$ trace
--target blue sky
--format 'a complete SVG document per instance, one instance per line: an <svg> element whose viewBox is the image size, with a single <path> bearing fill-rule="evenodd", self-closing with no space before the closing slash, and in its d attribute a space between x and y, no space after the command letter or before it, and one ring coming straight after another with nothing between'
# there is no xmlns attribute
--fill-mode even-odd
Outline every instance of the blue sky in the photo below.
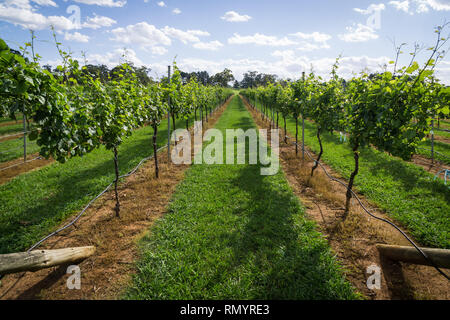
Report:
<svg viewBox="0 0 450 320"><path fill-rule="evenodd" d="M377 71L394 56L394 39L396 44L407 43L401 61L406 64L415 41L426 48L435 42L434 27L450 19L450 0L349 1L323 0L310 1L290 0L229 0L225 1L205 0L66 0L0 0L0 37L6 40L11 47L16 48L30 39L29 29L33 29L37 38L36 50L42 57L42 63L58 64L59 59L50 30L50 24L55 26L58 39L79 58L84 50L89 63L113 66L120 62L124 55L137 65L146 65L152 69L152 76L157 77L162 75L174 57L181 69L188 71L208 70L211 74L230 67L237 79L241 79L243 73L249 70L276 74L284 78L299 78L302 71L310 71L311 64L318 74L325 76L330 72L332 64L337 56L342 54L340 74L346 78L367 68L371 71ZM450 83L450 61L447 56L437 68L438 75L445 83ZM424 49L419 56L419 63L427 57L428 52ZM449 27L444 37L450 33Z"/></svg>

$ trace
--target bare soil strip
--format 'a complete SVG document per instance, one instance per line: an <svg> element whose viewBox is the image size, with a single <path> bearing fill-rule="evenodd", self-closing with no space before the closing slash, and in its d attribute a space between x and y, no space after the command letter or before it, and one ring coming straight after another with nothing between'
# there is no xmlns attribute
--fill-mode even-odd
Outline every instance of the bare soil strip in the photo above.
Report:
<svg viewBox="0 0 450 320"><path fill-rule="evenodd" d="M154 175L154 159L149 160L134 174L124 180L120 185L119 194L121 202L121 219L115 218L115 202L113 189L101 197L88 209L83 217L72 227L45 242L41 248L49 249L93 245L97 248L95 255L80 263L81 275L81 290L68 290L67 285L68 276L66 272L67 266L55 267L38 271L33 273L29 272L4 276L0 289L0 299L118 299L136 271L135 262L139 256L137 242L148 232L151 225L166 213L166 208L177 185L183 178L188 165L176 165L168 163L167 150L163 149L158 155L160 178L156 179ZM204 125L205 130L213 126L226 108L230 99ZM66 224L74 218L71 217L60 226ZM152 144L149 138L149 149Z"/></svg>
<svg viewBox="0 0 450 320"><path fill-rule="evenodd" d="M387 260L381 258L375 246L378 243L397 245L411 245L395 229L388 225L371 217L364 212L354 198L352 202L352 209L346 221L342 224L342 217L344 210L346 188L341 185L331 181L320 168L315 171L314 177L310 179L310 173L314 162L301 159L301 148L297 157L295 153L295 146L291 144L285 144L280 136L280 163L294 192L305 206L308 216L316 221L346 271L346 277L360 293L364 294L367 298L376 300L387 299L450 299L450 288L447 280L431 267L411 265ZM381 268L381 290L369 290L366 284L367 278L371 275L366 273L367 267L374 264ZM261 115L249 106L248 102L242 98L247 108L260 128L269 129L269 123L261 120ZM357 192L358 196L376 216L393 220ZM325 164L327 171L335 177L345 181L342 177ZM270 140L270 131L268 135Z"/></svg>

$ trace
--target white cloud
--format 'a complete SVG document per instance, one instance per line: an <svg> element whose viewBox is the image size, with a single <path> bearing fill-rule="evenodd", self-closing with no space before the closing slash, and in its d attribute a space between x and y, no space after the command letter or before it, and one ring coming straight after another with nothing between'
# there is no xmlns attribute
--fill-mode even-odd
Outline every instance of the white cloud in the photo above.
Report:
<svg viewBox="0 0 450 320"><path fill-rule="evenodd" d="M73 22L64 16L51 16L47 17L39 13L33 11L32 7L26 7L30 3L27 1L18 1L13 3L11 2L0 3L0 20L6 21L15 25L19 25L27 29L40 30L48 28L52 25L54 26L56 30L70 30L78 28Z"/></svg>
<svg viewBox="0 0 450 320"><path fill-rule="evenodd" d="M312 51L320 49L329 49L330 47L329 45L325 43L321 44L318 44L306 42L302 42L298 45L301 45L296 49L299 51L309 52Z"/></svg>
<svg viewBox="0 0 450 320"><path fill-rule="evenodd" d="M385 5L382 3L378 4L370 4L368 8L367 9L363 9L355 8L353 10L364 15L367 15L372 13L376 11L381 11L385 9Z"/></svg>
<svg viewBox="0 0 450 320"><path fill-rule="evenodd" d="M216 41L204 42L198 42L193 45L194 48L204 50L216 51L221 47L223 47L223 45L220 41L214 40Z"/></svg>
<svg viewBox="0 0 450 320"><path fill-rule="evenodd" d="M141 22L134 25L129 25L124 28L123 27L114 29L110 32L115 36L111 40L126 44L134 44L146 49L151 49L153 54L165 54L167 50L160 46L170 46L173 38L179 40L186 45L190 43L195 44L193 48L208 50L216 50L223 45L219 41L203 42L201 41L200 37L205 37L210 35L209 32L201 30L188 30L186 31L167 26L160 29L157 28L153 25L151 25L146 22ZM154 49L156 45L158 48Z"/></svg>
<svg viewBox="0 0 450 320"><path fill-rule="evenodd" d="M390 1L389 4L393 6L396 9L400 11L402 11L406 13L409 13L409 1L407 0L403 1Z"/></svg>
<svg viewBox="0 0 450 320"><path fill-rule="evenodd" d="M110 18L96 15L92 18L88 17L85 23L80 26L74 23L74 21L65 16L46 16L35 11L37 10L31 6L29 0L8 0L3 3L0 3L0 20L6 21L16 25L19 25L27 29L40 30L48 28L53 25L57 31L78 29L83 28L91 28L96 29L102 27L108 27L117 22ZM53 1L43 0L34 0L32 1L40 5L57 6Z"/></svg>
<svg viewBox="0 0 450 320"><path fill-rule="evenodd" d="M158 45L171 45L171 40L165 33L158 29L153 25L151 25L145 22L141 22L134 25L129 25L124 28L122 27L114 29L110 32L115 36L111 40L119 42L125 44L137 44L142 47Z"/></svg>
<svg viewBox="0 0 450 320"><path fill-rule="evenodd" d="M151 50L152 54L159 55L163 55L167 53L169 51L164 47L158 46L155 46L151 47Z"/></svg>
<svg viewBox="0 0 450 320"><path fill-rule="evenodd" d="M234 11L228 11L220 18L222 19L229 22L246 22L253 18L252 17L248 15L242 15Z"/></svg>
<svg viewBox="0 0 450 320"><path fill-rule="evenodd" d="M72 33L66 32L64 38L65 40L70 41L80 42L85 43L89 42L89 36L81 34L78 32Z"/></svg>
<svg viewBox="0 0 450 320"><path fill-rule="evenodd" d="M440 11L450 11L450 0L405 0L403 1L391 1L388 3L398 10L402 10L403 11L411 14L418 13L426 13L431 10Z"/></svg>
<svg viewBox="0 0 450 320"><path fill-rule="evenodd" d="M161 1L156 4L161 7L166 7L166 3L165 5L164 1Z"/></svg>
<svg viewBox="0 0 450 320"><path fill-rule="evenodd" d="M112 0L74 0L74 2L90 5L94 5L108 7L123 7L128 2L124 0L116 0L118 1Z"/></svg>
<svg viewBox="0 0 450 320"><path fill-rule="evenodd" d="M58 7L58 6L54 1L50 0L33 0L31 1L39 5L44 6L49 6Z"/></svg>
<svg viewBox="0 0 450 320"><path fill-rule="evenodd" d="M242 36L237 33L234 33L233 37L229 38L228 41L229 44L253 44L265 46L288 46L297 44L297 42L291 40L286 37L280 38L273 36L264 35L259 33L255 33L254 35L246 36Z"/></svg>
<svg viewBox="0 0 450 320"><path fill-rule="evenodd" d="M89 17L87 18L85 23L82 24L82 27L87 28L97 29L103 27L109 27L118 22L108 17L103 16L99 16L95 14L93 18Z"/></svg>
<svg viewBox="0 0 450 320"><path fill-rule="evenodd" d="M210 33L206 31L198 30L188 30L187 32L193 35L200 36L210 36Z"/></svg>
<svg viewBox="0 0 450 320"><path fill-rule="evenodd" d="M433 10L442 11L450 11L450 1L446 0L427 0L426 2L428 6L432 8Z"/></svg>
<svg viewBox="0 0 450 320"><path fill-rule="evenodd" d="M198 42L201 40L194 34L196 33L192 33L178 29L167 26L166 26L161 30L168 36L177 39L186 44L189 42Z"/></svg>
<svg viewBox="0 0 450 320"><path fill-rule="evenodd" d="M307 34L308 33L296 32L298 33L291 34L291 35L304 40L311 40L315 42L323 43L331 39L332 37L333 36L324 33L316 32L311 33Z"/></svg>
<svg viewBox="0 0 450 320"><path fill-rule="evenodd" d="M58 6L54 1L50 0L3 0L3 5L10 7L12 7L24 9L32 9L32 7L30 1L40 6L49 6L58 7Z"/></svg>
<svg viewBox="0 0 450 320"><path fill-rule="evenodd" d="M375 39L379 38L378 37L378 36L372 28L366 25L361 24L357 24L357 26L349 27L345 28L347 29L347 33L343 34L339 34L338 37L342 40L346 42L363 42Z"/></svg>
<svg viewBox="0 0 450 320"><path fill-rule="evenodd" d="M181 14L181 10L178 8L176 8L172 11L173 13L179 15L177 14Z"/></svg>
<svg viewBox="0 0 450 320"><path fill-rule="evenodd" d="M294 58L295 54L293 50L275 50L271 55L275 57L281 57L283 60L292 59Z"/></svg>
<svg viewBox="0 0 450 320"><path fill-rule="evenodd" d="M111 68L117 65L126 61L131 62L135 65L140 66L145 65L137 56L135 51L131 49L116 49L116 50L102 54L88 54L86 57L87 62L90 64L99 65L103 64Z"/></svg>
<svg viewBox="0 0 450 320"><path fill-rule="evenodd" d="M331 47L326 42L332 38L331 35L323 33L318 32L306 33L298 32L290 35L302 40L303 41L298 42L299 46L296 50L303 51L313 51L319 49L328 49Z"/></svg>

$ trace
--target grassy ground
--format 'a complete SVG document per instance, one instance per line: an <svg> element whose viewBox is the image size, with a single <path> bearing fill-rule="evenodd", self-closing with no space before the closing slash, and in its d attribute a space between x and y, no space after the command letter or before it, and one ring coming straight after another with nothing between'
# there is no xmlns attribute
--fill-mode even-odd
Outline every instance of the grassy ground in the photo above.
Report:
<svg viewBox="0 0 450 320"><path fill-rule="evenodd" d="M18 123L23 123L21 122L22 120L22 114L20 113L16 113L15 116L16 116L16 120L11 119L13 118L7 117L0 117L0 124L5 122L9 122L16 121Z"/></svg>
<svg viewBox="0 0 450 320"><path fill-rule="evenodd" d="M434 150L444 155L445 156L443 156L439 154L435 154L435 159L447 164L450 165L450 145L446 143L438 141L434 141ZM428 139L428 141L424 141L420 143L420 147L424 148L429 150L418 149L418 153L425 156L429 158L431 158L431 143Z"/></svg>
<svg viewBox="0 0 450 320"><path fill-rule="evenodd" d="M437 137L438 136L444 137L448 139L450 139L450 132L442 131L440 131L436 129L435 128L434 133Z"/></svg>
<svg viewBox="0 0 450 320"><path fill-rule="evenodd" d="M0 141L0 162L4 162L23 157L23 137L18 137L20 138L4 141ZM38 152L39 148L36 141L31 141L27 138L27 154L33 154Z"/></svg>
<svg viewBox="0 0 450 320"><path fill-rule="evenodd" d="M9 135L11 134L23 132L23 124L19 122L18 124L14 124L2 126L0 126L0 137L4 135Z"/></svg>
<svg viewBox="0 0 450 320"><path fill-rule="evenodd" d="M56 163L38 170L21 175L0 187L0 253L6 253L20 251L25 249L45 235L67 217L77 212L95 196L105 188L114 178L113 153L103 148L100 148L83 157L74 158L63 164ZM145 127L138 130L119 147L119 167L121 175L127 172L143 158L153 154L151 139L154 131L149 127ZM163 121L158 131L158 147L167 143L167 121ZM176 122L178 128L185 128L185 120L180 120Z"/></svg>
<svg viewBox="0 0 450 320"><path fill-rule="evenodd" d="M418 241L424 245L443 248L450 248L450 189L440 181L433 181L433 175L429 174L422 168L415 165L370 148L363 148L360 153L360 169L355 181L355 185L365 196L387 212L391 216L408 228ZM348 179L354 167L353 155L347 143L341 143L338 136L329 134L322 134L324 150L323 160L341 174ZM306 120L305 129L305 144L315 152L319 151L315 125ZM291 117L288 121L288 131L291 136L295 136L295 121ZM299 129L299 141L301 138L301 123Z"/></svg>
<svg viewBox="0 0 450 320"><path fill-rule="evenodd" d="M449 129L450 131L450 120L446 119L441 119L440 122L440 128L443 129ZM435 121L435 125L437 128L437 121Z"/></svg>
<svg viewBox="0 0 450 320"><path fill-rule="evenodd" d="M260 176L260 165L205 165L194 165L188 170L184 181L178 186L166 215L154 225L148 236L141 241L142 259L138 265L139 271L125 297L129 299L347 299L358 298L344 278L326 241L315 229L315 224L305 219L304 210L290 188L281 170L275 176ZM254 128L255 124L239 98L235 97L216 125L223 133L226 128Z"/></svg>

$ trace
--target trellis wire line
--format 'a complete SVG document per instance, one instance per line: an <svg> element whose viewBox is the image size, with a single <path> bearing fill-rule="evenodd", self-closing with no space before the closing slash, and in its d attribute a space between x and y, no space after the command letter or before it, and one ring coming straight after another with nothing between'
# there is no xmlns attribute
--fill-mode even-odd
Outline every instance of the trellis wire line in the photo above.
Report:
<svg viewBox="0 0 450 320"><path fill-rule="evenodd" d="M375 219L379 220L388 224L395 228L408 242L412 244L415 249L443 276L448 280L450 280L450 277L446 274L438 267L435 265L434 261L430 259L422 249L416 245L414 241L408 237L404 231L400 229L397 225L390 221L386 219L377 216L370 212L364 205L360 199L354 191L348 187L348 185L338 179L331 176L320 161L316 161L312 156L306 149L305 146L302 146L309 158L321 167L330 180L337 182L342 185L351 192L352 196L356 199L365 212ZM287 135L285 136L291 140L294 140ZM293 145L299 145L298 143L292 142Z"/></svg>

